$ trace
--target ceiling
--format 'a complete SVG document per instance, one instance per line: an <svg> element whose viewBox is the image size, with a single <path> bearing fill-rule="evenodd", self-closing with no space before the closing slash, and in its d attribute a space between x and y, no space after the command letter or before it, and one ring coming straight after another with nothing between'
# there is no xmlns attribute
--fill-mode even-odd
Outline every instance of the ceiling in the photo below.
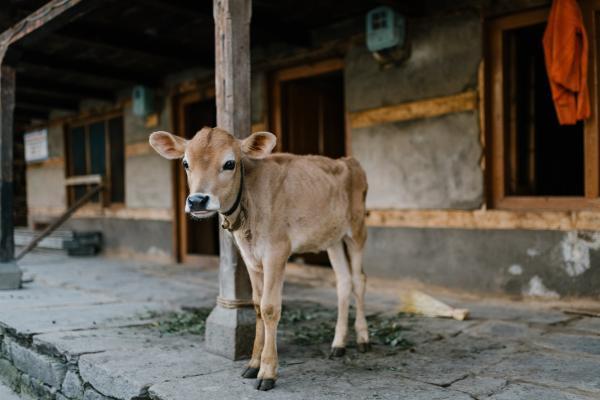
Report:
<svg viewBox="0 0 600 400"><path fill-rule="evenodd" d="M16 118L20 121L46 117L51 109L77 110L79 101L84 98L114 100L116 92L135 84L159 85L166 75L197 67L214 68L214 26L212 12L212 0L105 0L100 7L33 43L11 48L18 56L17 71ZM311 47L311 32L316 29L363 15L370 9L382 3L403 7L392 0L347 0L340 2L333 0L254 0L251 33L251 47L262 46L277 41L300 47ZM8 28L44 4L43 0L4 0L9 4L0 11L0 32Z"/></svg>

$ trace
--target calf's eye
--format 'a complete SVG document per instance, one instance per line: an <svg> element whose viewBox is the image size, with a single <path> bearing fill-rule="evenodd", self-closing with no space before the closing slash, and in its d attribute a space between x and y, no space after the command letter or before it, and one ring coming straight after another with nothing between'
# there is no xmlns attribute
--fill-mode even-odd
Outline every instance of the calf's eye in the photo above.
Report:
<svg viewBox="0 0 600 400"><path fill-rule="evenodd" d="M235 167L235 161L233 160L229 160L223 164L223 170L233 170Z"/></svg>
<svg viewBox="0 0 600 400"><path fill-rule="evenodd" d="M183 160L183 167L187 170L189 169L189 165L187 161L188 160Z"/></svg>

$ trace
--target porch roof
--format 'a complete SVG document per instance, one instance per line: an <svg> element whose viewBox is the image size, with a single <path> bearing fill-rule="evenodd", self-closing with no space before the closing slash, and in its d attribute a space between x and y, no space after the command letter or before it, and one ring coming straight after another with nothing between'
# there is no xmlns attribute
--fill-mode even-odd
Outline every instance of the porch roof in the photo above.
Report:
<svg viewBox="0 0 600 400"><path fill-rule="evenodd" d="M86 98L114 101L116 93L135 84L144 84L158 88L166 75L193 68L214 69L214 23L212 13L212 1L176 0L142 0L124 1L106 0L83 15L68 16L68 21L36 35L35 41L25 38L10 45L5 62L14 64L17 73L15 123L28 124L34 119L47 119L50 110L77 111L79 100ZM394 0L348 0L341 4L333 0L294 1L290 0L253 0L251 47L255 48L277 42L300 48L309 48L313 45L312 34L316 29L363 16L369 9L382 4L390 4L414 14L416 8ZM43 0L11 0L9 6L0 12L0 31L8 29L48 2Z"/></svg>

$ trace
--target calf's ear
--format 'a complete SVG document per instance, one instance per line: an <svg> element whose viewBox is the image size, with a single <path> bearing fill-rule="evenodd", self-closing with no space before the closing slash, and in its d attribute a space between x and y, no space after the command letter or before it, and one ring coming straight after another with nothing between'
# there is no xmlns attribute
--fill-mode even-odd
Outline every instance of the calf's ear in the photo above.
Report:
<svg viewBox="0 0 600 400"><path fill-rule="evenodd" d="M255 132L241 142L241 151L248 157L254 159L261 159L269 155L275 146L277 140L275 135L269 132Z"/></svg>
<svg viewBox="0 0 600 400"><path fill-rule="evenodd" d="M187 140L167 132L161 131L150 134L149 141L150 145L163 157L169 159L175 159L182 158L185 152L185 148L187 144Z"/></svg>

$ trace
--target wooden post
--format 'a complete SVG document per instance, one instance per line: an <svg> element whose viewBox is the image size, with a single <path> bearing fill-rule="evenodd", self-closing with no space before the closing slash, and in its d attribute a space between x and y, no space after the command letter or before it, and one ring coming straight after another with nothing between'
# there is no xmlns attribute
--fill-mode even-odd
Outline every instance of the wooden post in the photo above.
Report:
<svg viewBox="0 0 600 400"><path fill-rule="evenodd" d="M217 125L239 138L245 137L251 133L250 100L250 34L251 0L213 0L213 9L215 24L215 80L217 115ZM206 333L206 342L207 350L234 360L247 357L251 352L255 326L255 312L251 306L251 288L246 268L229 233L220 229L220 288L216 306L207 320Z"/></svg>
<svg viewBox="0 0 600 400"><path fill-rule="evenodd" d="M0 177L0 289L20 289L22 273L14 261L13 197L13 118L15 103L15 68L1 64L5 52L0 48Z"/></svg>

